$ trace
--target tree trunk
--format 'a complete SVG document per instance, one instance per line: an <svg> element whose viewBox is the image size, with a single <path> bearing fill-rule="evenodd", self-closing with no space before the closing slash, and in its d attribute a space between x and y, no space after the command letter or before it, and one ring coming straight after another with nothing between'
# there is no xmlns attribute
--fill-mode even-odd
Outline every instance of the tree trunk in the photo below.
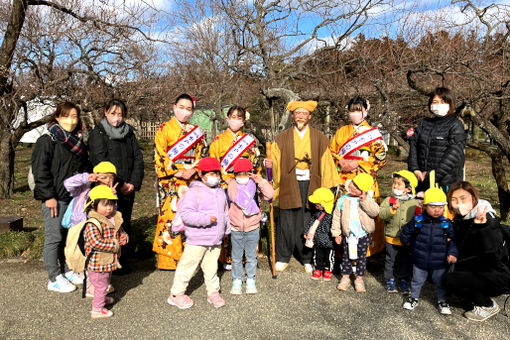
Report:
<svg viewBox="0 0 510 340"><path fill-rule="evenodd" d="M498 190L498 196L500 204L500 214L503 221L507 219L510 208L510 193L507 180L506 179L506 175L503 163L503 156L499 153L491 153L492 167L492 172L497 184Z"/></svg>
<svg viewBox="0 0 510 340"><path fill-rule="evenodd" d="M12 193L14 188L14 159L15 153L11 137L12 137L10 131L7 129L0 129L0 198L5 198L9 197Z"/></svg>

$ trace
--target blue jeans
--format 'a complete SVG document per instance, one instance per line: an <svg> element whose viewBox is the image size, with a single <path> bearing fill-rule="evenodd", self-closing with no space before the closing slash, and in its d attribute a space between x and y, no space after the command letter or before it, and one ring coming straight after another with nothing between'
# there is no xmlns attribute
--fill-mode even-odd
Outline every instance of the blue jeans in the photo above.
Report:
<svg viewBox="0 0 510 340"><path fill-rule="evenodd" d="M431 275L431 278L434 284L437 296L437 300L442 302L446 301L447 292L445 288L442 283L442 279L446 271L446 268L431 270L424 270L419 268L415 265L413 265L413 277L411 283L411 298L418 299L420 295L422 287L426 280L430 271Z"/></svg>
<svg viewBox="0 0 510 340"><path fill-rule="evenodd" d="M233 280L243 280L243 266L242 262L244 253L246 260L245 268L247 279L254 279L256 274L257 262L257 246L259 239L259 227L249 232L237 231L232 228L231 234L232 250L232 267L231 271Z"/></svg>

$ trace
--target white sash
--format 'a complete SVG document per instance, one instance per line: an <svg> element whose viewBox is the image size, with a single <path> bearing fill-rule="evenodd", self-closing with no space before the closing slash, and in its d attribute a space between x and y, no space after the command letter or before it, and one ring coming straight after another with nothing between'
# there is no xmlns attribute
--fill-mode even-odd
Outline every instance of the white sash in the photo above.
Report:
<svg viewBox="0 0 510 340"><path fill-rule="evenodd" d="M183 155L204 137L204 134L198 126L195 126L191 131L177 141L168 149L167 154L171 161L173 162L178 159Z"/></svg>
<svg viewBox="0 0 510 340"><path fill-rule="evenodd" d="M355 136L347 141L340 149L339 156L345 159L363 159L356 156L350 155L354 152L364 146L371 144L377 140L382 139L382 136L379 130L375 127L374 127L360 134Z"/></svg>
<svg viewBox="0 0 510 340"><path fill-rule="evenodd" d="M222 168L224 172L228 171L236 160L252 146L256 142L254 138L248 134L244 134L238 141L229 148L223 157L220 162Z"/></svg>

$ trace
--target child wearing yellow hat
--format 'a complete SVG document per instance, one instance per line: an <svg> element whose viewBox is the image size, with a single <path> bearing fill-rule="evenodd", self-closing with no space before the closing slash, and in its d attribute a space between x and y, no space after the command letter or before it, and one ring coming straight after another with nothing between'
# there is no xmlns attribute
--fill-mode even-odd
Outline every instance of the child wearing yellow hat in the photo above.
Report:
<svg viewBox="0 0 510 340"><path fill-rule="evenodd" d="M115 210L117 199L110 187L105 185L99 185L90 190L89 199L84 209L88 212L89 219L85 225L84 229L85 255L90 258L86 268L88 276L94 288L91 316L93 319L111 317L114 313L104 307L114 302L113 298L107 296L109 286L112 272L120 267L118 260L120 253L120 247L128 243L128 236L121 227L123 221L120 213Z"/></svg>
<svg viewBox="0 0 510 340"><path fill-rule="evenodd" d="M447 269L448 265L456 262L458 254L458 250L456 245L452 223L448 218L444 217L445 207L447 203L447 199L445 194L440 188L432 187L425 192L424 199L424 210L423 214L417 215L409 222L405 225L400 235L400 239L403 245L410 245L412 249L411 258L413 265L413 277L411 283L411 293L403 305L404 309L412 310L418 305L418 301L421 289L427 278L430 275L434 284L437 296L437 308L441 314L451 314L450 308L446 301L446 290L442 283L442 279Z"/></svg>
<svg viewBox="0 0 510 340"><path fill-rule="evenodd" d="M312 276L312 280L318 280L323 277L324 281L330 281L332 277L331 266L330 260L334 249L333 239L331 235L332 214L334 203L334 194L329 188L318 188L307 198L310 202L315 204L316 211L312 215L307 226L304 229L304 236L306 240L305 245L310 248L314 248L315 257L315 270Z"/></svg>
<svg viewBox="0 0 510 340"><path fill-rule="evenodd" d="M404 225L411 220L414 216L419 203L415 198L415 189L418 184L418 180L414 174L407 170L401 170L393 173L392 191L391 196L386 198L381 204L379 216L385 222L386 254L384 276L386 283L387 292L392 293L397 292L396 280L394 275L395 267L399 268L398 276L399 278L398 285L401 292L409 292L409 283L412 272L412 266L410 262L409 249L400 243L400 234Z"/></svg>
<svg viewBox="0 0 510 340"><path fill-rule="evenodd" d="M379 205L375 202L371 193L374 186L374 181L373 177L366 173L360 173L354 177L351 181L346 182L346 188L348 193L339 198L334 211L331 231L336 243L342 245L343 252L341 268L342 276L337 288L343 291L347 290L351 283L350 276L353 272L352 268L355 262L356 270L356 278L354 282L354 286L356 291L361 293L366 291L364 280L366 265L367 252L370 241L370 235L375 229L375 218L379 213Z"/></svg>

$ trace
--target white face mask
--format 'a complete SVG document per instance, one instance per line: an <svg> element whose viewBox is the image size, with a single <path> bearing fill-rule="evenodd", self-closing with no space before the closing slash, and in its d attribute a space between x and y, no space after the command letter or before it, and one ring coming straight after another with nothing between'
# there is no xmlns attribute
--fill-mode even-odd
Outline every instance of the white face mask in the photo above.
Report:
<svg viewBox="0 0 510 340"><path fill-rule="evenodd" d="M208 176L205 183L206 185L212 188L216 187L219 183L220 181L220 177L212 176Z"/></svg>
<svg viewBox="0 0 510 340"><path fill-rule="evenodd" d="M359 111L354 111L356 112L350 112L349 114L349 118L354 125L358 125L362 123L364 119L364 117L363 113Z"/></svg>
<svg viewBox="0 0 510 340"><path fill-rule="evenodd" d="M182 123L183 123L187 122L194 112L190 111L184 109L174 108L174 114L177 119Z"/></svg>
<svg viewBox="0 0 510 340"><path fill-rule="evenodd" d="M460 203L459 205L458 203L457 210L458 210L460 215L463 216L467 215L473 208L472 203Z"/></svg>
<svg viewBox="0 0 510 340"><path fill-rule="evenodd" d="M404 190L398 189L392 189L392 196L396 197L401 196L403 196L404 192Z"/></svg>
<svg viewBox="0 0 510 340"><path fill-rule="evenodd" d="M241 185L245 185L248 184L250 178L248 177L242 177L240 178L236 177L235 179L237 183Z"/></svg>
<svg viewBox="0 0 510 340"><path fill-rule="evenodd" d="M432 104L430 107L431 112L436 115L440 117L442 117L449 113L450 105L448 104Z"/></svg>
<svg viewBox="0 0 510 340"><path fill-rule="evenodd" d="M233 132L237 132L238 131L244 126L244 122L241 120L237 119L233 119L227 118L227 120L229 127Z"/></svg>

